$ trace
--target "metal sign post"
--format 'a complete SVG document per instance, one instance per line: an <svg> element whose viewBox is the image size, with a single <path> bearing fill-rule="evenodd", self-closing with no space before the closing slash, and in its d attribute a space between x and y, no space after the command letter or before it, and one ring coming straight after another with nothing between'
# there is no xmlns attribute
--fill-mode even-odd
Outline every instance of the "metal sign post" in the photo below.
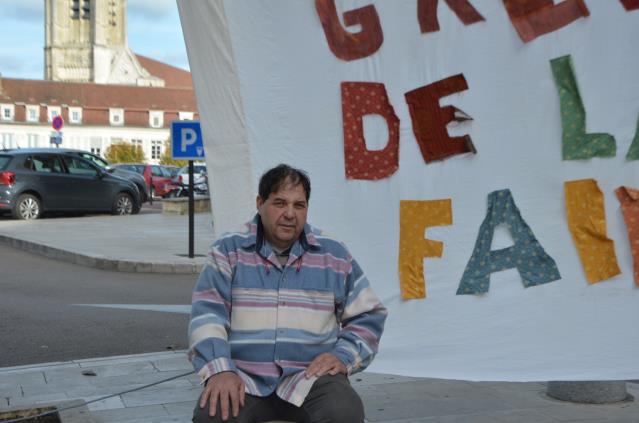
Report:
<svg viewBox="0 0 639 423"><path fill-rule="evenodd" d="M173 121L171 125L172 143L172 158L189 161L188 171L189 177L188 189L189 193L189 222L188 227L189 237L188 258L194 258L194 173L193 160L202 160L204 156L203 140L199 121Z"/></svg>
<svg viewBox="0 0 639 423"><path fill-rule="evenodd" d="M189 192L189 258L194 258L194 171L193 160L189 160L188 168L189 180L188 186Z"/></svg>

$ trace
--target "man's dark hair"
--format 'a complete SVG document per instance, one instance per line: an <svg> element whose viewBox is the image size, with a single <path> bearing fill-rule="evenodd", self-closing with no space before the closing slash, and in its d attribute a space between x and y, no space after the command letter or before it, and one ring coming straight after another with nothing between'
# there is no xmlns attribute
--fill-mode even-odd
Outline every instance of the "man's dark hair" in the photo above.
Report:
<svg viewBox="0 0 639 423"><path fill-rule="evenodd" d="M294 186L301 185L305 192L307 202L310 197L311 189L310 180L307 174L303 170L297 169L285 164L281 164L265 172L260 179L258 192L260 197L265 201L266 201L271 193L277 192L282 186L284 184L290 183Z"/></svg>

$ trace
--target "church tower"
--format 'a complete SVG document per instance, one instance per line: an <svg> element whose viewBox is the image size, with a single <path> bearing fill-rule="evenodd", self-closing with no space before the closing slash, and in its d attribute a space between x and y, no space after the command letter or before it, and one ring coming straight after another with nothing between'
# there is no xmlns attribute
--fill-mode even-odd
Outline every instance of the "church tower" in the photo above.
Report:
<svg viewBox="0 0 639 423"><path fill-rule="evenodd" d="M164 81L152 75L141 66L134 53L128 48L126 33L126 0L45 0L45 79L66 82L91 82L103 84L119 84L143 86L164 86Z"/></svg>

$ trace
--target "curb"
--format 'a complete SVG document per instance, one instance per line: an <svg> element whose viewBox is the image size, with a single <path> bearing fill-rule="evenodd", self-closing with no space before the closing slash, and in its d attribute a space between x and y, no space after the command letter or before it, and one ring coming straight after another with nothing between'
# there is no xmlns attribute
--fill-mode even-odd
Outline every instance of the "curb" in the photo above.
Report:
<svg viewBox="0 0 639 423"><path fill-rule="evenodd" d="M11 247L49 258L69 263L102 270L135 273L185 274L199 274L203 265L193 263L164 263L144 262L124 260L112 259L101 256L94 256L87 254L81 254L49 246L4 235L0 235L0 244L6 245Z"/></svg>

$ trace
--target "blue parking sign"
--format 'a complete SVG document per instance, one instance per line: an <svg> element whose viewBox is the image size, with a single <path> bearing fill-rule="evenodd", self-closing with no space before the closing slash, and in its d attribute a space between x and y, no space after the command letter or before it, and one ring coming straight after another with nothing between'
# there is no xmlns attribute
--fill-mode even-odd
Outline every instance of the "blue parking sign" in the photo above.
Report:
<svg viewBox="0 0 639 423"><path fill-rule="evenodd" d="M173 121L171 125L172 143L172 158L184 160L200 160L205 157L203 143L200 121Z"/></svg>

